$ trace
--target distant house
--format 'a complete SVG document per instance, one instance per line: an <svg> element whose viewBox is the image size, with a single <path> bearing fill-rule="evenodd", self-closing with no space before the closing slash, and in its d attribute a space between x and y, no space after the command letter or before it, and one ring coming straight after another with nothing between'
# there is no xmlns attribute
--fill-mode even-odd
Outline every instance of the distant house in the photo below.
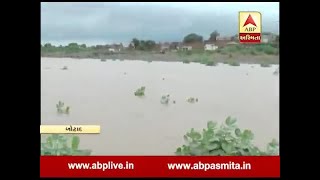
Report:
<svg viewBox="0 0 320 180"><path fill-rule="evenodd" d="M118 52L122 51L124 47L123 47L122 43L118 44L114 44L110 46L112 47L110 47L109 50L110 52L113 48L113 52Z"/></svg>
<svg viewBox="0 0 320 180"><path fill-rule="evenodd" d="M183 51L191 51L192 50L192 46L188 46L184 45L179 48L179 49Z"/></svg>
<svg viewBox="0 0 320 180"><path fill-rule="evenodd" d="M125 49L129 48L131 43L122 43L123 45L124 50Z"/></svg>
<svg viewBox="0 0 320 180"><path fill-rule="evenodd" d="M214 51L218 49L218 46L214 45L216 44L210 43L206 43L204 46L204 50L207 51Z"/></svg>
<svg viewBox="0 0 320 180"><path fill-rule="evenodd" d="M163 52L168 51L170 48L170 43L166 42L164 44L163 42L160 46L160 51Z"/></svg>
<svg viewBox="0 0 320 180"><path fill-rule="evenodd" d="M169 47L169 49L174 50L178 50L179 49L179 45L182 43L176 42L172 42Z"/></svg>
<svg viewBox="0 0 320 180"><path fill-rule="evenodd" d="M262 33L262 41L261 39L262 43L271 43L276 41L276 37L277 37L275 34L266 32L267 33Z"/></svg>
<svg viewBox="0 0 320 180"><path fill-rule="evenodd" d="M217 38L216 36L216 41L232 41L232 37L228 37L218 36Z"/></svg>
<svg viewBox="0 0 320 180"><path fill-rule="evenodd" d="M230 45L231 42L235 42L233 40L235 39L232 37L224 37L218 36L216 39L215 45L219 47L217 48L222 48L228 45Z"/></svg>

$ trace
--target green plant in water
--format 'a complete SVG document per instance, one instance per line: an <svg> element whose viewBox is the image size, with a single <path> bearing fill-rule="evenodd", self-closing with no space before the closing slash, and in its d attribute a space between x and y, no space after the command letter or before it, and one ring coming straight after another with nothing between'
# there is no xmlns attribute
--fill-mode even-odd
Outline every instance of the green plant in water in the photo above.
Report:
<svg viewBox="0 0 320 180"><path fill-rule="evenodd" d="M83 156L91 155L92 150L81 150L79 149L80 139L78 136L69 136L56 134L52 134L46 138L46 142L42 143L41 144L41 155L45 155L62 156L76 156L85 155Z"/></svg>
<svg viewBox="0 0 320 180"><path fill-rule="evenodd" d="M279 73L279 68L277 69L273 72L274 75L278 75Z"/></svg>
<svg viewBox="0 0 320 180"><path fill-rule="evenodd" d="M189 64L190 62L190 60L186 59L184 59L183 62L185 64Z"/></svg>
<svg viewBox="0 0 320 180"><path fill-rule="evenodd" d="M143 85L142 87L136 90L134 94L135 96L139 96L140 97L145 95L145 88Z"/></svg>
<svg viewBox="0 0 320 180"><path fill-rule="evenodd" d="M160 101L162 105L163 104L168 104L170 100L170 95L168 94L169 95L164 95L162 96Z"/></svg>
<svg viewBox="0 0 320 180"><path fill-rule="evenodd" d="M207 124L207 129L203 129L202 133L196 131L192 128L184 137L186 144L181 147L177 148L175 155L189 155L198 156L202 155L223 156L248 156L271 155L279 155L279 145L276 140L272 140L267 146L266 151L261 151L259 148L252 144L252 140L254 139L254 134L249 130L245 130L243 131L238 128L236 124L236 119L229 117L224 121L226 122L219 127L216 122L210 121Z"/></svg>
<svg viewBox="0 0 320 180"><path fill-rule="evenodd" d="M229 65L234 66L240 66L240 63L238 62L232 61L234 62L229 62Z"/></svg>
<svg viewBox="0 0 320 180"><path fill-rule="evenodd" d="M59 101L57 105L56 103L57 112L60 114L69 114L70 110L70 107L69 106L65 107L64 106L64 102L60 101Z"/></svg>
<svg viewBox="0 0 320 180"><path fill-rule="evenodd" d="M261 63L260 66L263 67L271 67L271 65L267 63Z"/></svg>
<svg viewBox="0 0 320 180"><path fill-rule="evenodd" d="M190 97L187 99L187 102L192 103L198 102L198 98Z"/></svg>
<svg viewBox="0 0 320 180"><path fill-rule="evenodd" d="M216 66L217 65L216 62L215 62L212 60L208 60L206 63L207 66Z"/></svg>

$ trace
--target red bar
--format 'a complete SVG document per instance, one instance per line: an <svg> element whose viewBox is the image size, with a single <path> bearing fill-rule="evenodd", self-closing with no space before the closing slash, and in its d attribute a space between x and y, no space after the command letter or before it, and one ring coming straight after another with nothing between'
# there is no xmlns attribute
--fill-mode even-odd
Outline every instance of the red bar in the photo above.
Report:
<svg viewBox="0 0 320 180"><path fill-rule="evenodd" d="M239 42L241 43L245 43L254 44L261 43L261 33L239 33Z"/></svg>
<svg viewBox="0 0 320 180"><path fill-rule="evenodd" d="M146 156L83 156L79 157L75 156L40 156L40 176L43 177L280 177L280 156L252 156L248 157L240 156L235 157L227 156ZM173 170L168 168L168 163L191 163L194 169ZM68 164L71 165L74 163L88 163L92 169L69 169ZM239 163L239 167L247 168L241 170L237 168L235 163ZM125 167L128 169L119 169L121 162L122 168ZM249 165L244 163L250 163L251 170L249 169ZM218 163L225 163L219 165ZM195 162L198 165L194 165Z"/></svg>

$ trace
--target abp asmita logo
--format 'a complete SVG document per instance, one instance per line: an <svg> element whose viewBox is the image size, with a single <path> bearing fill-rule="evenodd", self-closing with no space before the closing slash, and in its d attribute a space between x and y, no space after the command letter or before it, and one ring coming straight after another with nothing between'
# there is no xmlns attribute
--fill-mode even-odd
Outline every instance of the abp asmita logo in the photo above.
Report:
<svg viewBox="0 0 320 180"><path fill-rule="evenodd" d="M262 17L260 12L251 11L253 12L245 11L241 11L243 12L239 12L239 42L242 43L260 43L261 41L261 32L262 28L261 25L261 21Z"/></svg>

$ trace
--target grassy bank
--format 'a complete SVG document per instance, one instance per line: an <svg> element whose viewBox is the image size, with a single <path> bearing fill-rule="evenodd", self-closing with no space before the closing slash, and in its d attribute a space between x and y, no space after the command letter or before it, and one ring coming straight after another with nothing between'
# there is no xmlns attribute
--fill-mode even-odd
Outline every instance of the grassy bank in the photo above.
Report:
<svg viewBox="0 0 320 180"><path fill-rule="evenodd" d="M274 45L268 45L253 45L249 46L241 45L234 45L219 49L216 51L212 52L200 50L168 52L162 54L157 51L122 50L122 51L118 53L112 53L107 51L109 50L94 47L76 46L77 47L63 46L58 47L50 46L47 47L43 46L41 48L41 57L61 57L76 58L80 59L84 58L97 59L116 59L155 61L180 62L188 63L195 62L211 66L215 65L219 62L230 64L241 63L275 64L279 64L279 48Z"/></svg>

